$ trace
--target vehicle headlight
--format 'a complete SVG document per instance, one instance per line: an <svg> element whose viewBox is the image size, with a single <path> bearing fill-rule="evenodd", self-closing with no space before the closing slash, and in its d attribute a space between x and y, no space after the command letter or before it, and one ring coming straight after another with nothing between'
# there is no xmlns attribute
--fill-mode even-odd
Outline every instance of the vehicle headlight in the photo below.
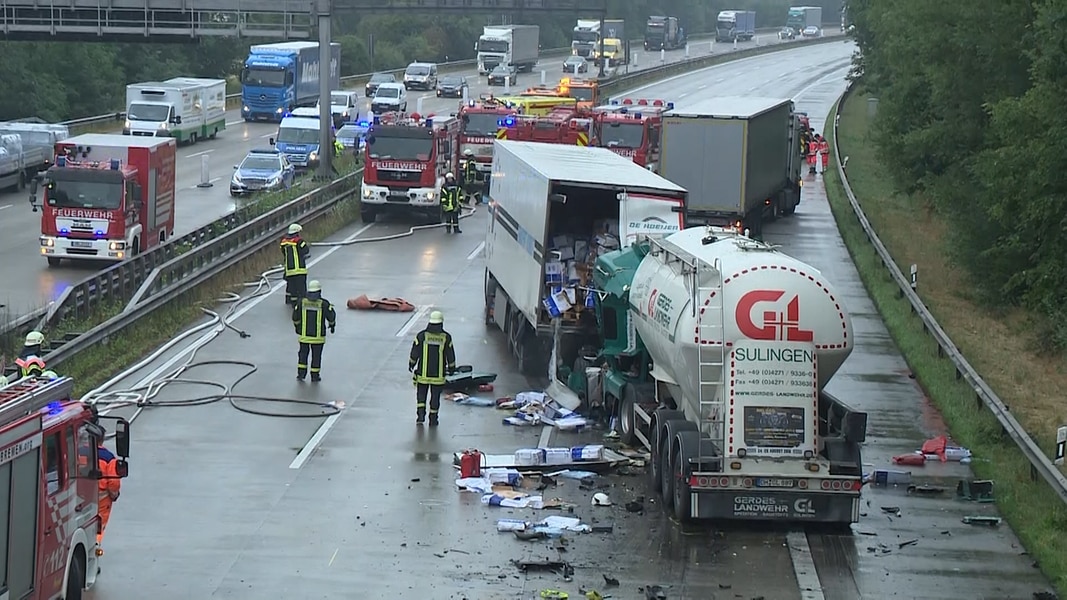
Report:
<svg viewBox="0 0 1067 600"><path fill-rule="evenodd" d="M430 191L425 194L427 200L433 200L435 197L435 193L434 191Z"/></svg>
<svg viewBox="0 0 1067 600"><path fill-rule="evenodd" d="M239 174L235 173L232 178L232 183L237 184L239 184L238 185L242 183L242 180Z"/></svg>
<svg viewBox="0 0 1067 600"><path fill-rule="evenodd" d="M344 111L342 114L342 117L347 119L349 117L349 113L348 111Z"/></svg>
<svg viewBox="0 0 1067 600"><path fill-rule="evenodd" d="M274 186L280 184L281 178L280 174L275 174L277 175L272 176L268 182L268 186Z"/></svg>
<svg viewBox="0 0 1067 600"><path fill-rule="evenodd" d="M276 114L280 114L283 112L283 108L280 107L276 109Z"/></svg>
<svg viewBox="0 0 1067 600"><path fill-rule="evenodd" d="M124 250L126 247L126 241L114 241L109 243L109 251L115 251Z"/></svg>
<svg viewBox="0 0 1067 600"><path fill-rule="evenodd" d="M316 160L318 157L318 153L317 151L313 151L309 153L309 160Z"/></svg>
<svg viewBox="0 0 1067 600"><path fill-rule="evenodd" d="M43 237L39 240L42 247L54 247L55 243L54 238L50 237Z"/></svg>
<svg viewBox="0 0 1067 600"><path fill-rule="evenodd" d="M128 119L126 119L124 124L124 128L128 128L127 129L131 128L131 121Z"/></svg>
<svg viewBox="0 0 1067 600"><path fill-rule="evenodd" d="M373 191L368 188L364 188L363 193L363 197L366 198L371 198L373 195Z"/></svg>

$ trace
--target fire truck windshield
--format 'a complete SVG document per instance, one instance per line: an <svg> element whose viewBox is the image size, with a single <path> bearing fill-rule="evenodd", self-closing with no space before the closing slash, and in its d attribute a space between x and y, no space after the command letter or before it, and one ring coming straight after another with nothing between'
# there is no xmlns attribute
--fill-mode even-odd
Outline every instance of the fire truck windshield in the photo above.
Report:
<svg viewBox="0 0 1067 600"><path fill-rule="evenodd" d="M171 107L167 105L152 104L132 103L129 107L127 113L127 119L138 121L161 122L169 121Z"/></svg>
<svg viewBox="0 0 1067 600"><path fill-rule="evenodd" d="M466 121L463 126L463 131L466 136L483 136L490 137L494 135L499 128L499 120L502 115L490 113L465 113Z"/></svg>
<svg viewBox="0 0 1067 600"><path fill-rule="evenodd" d="M601 139L602 144L606 147L639 148L642 144L644 137L644 128L642 124L634 122L635 123L609 123L602 128Z"/></svg>
<svg viewBox="0 0 1067 600"><path fill-rule="evenodd" d="M123 184L120 173L116 171L100 171L96 170L80 171L59 169L53 168L50 174L51 181L47 189L48 205L57 208L78 208L111 210L120 208L122 204Z"/></svg>
<svg viewBox="0 0 1067 600"><path fill-rule="evenodd" d="M567 94L579 102L590 102L594 101L592 88L578 87L572 87L568 89Z"/></svg>
<svg viewBox="0 0 1067 600"><path fill-rule="evenodd" d="M429 137L422 138L400 137L388 137L376 135L373 142L368 148L370 158L378 159L418 160L423 161L429 159L433 149L434 139Z"/></svg>
<svg viewBox="0 0 1067 600"><path fill-rule="evenodd" d="M243 85L263 87L283 87L286 82L286 71L282 69L259 67L250 67L243 70L241 80Z"/></svg>

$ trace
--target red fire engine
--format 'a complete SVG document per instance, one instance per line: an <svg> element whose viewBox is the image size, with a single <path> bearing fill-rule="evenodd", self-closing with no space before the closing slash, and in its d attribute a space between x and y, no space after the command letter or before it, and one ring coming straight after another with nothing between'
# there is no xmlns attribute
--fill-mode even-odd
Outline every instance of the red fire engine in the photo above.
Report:
<svg viewBox="0 0 1067 600"><path fill-rule="evenodd" d="M5 511L2 516L7 526L0 528L0 544L9 551L0 554L6 578L0 582L0 597L30 600L70 599L82 597L82 590L90 589L96 582L100 558L96 538L100 525L98 507L100 471L98 467L97 448L104 441L105 431L94 408L72 398L75 382L69 378L28 378L0 388L0 491ZM116 418L116 470L121 478L128 474L129 422Z"/></svg>
<svg viewBox="0 0 1067 600"><path fill-rule="evenodd" d="M375 117L366 135L365 164L362 187L361 213L364 223L374 222L378 213L387 210L399 210L429 213L438 217L441 189L445 174L449 172L458 173L456 150L460 137L460 120L452 117L438 118L431 114L424 118L418 114L389 113Z"/></svg>
<svg viewBox="0 0 1067 600"><path fill-rule="evenodd" d="M507 117L515 115L516 111L497 100L491 95L482 95L478 101L470 100L459 108L458 116L460 122L460 143L459 147L460 157L469 149L474 153L479 180L484 181L488 179L492 164L493 142L501 121Z"/></svg>
<svg viewBox="0 0 1067 600"><path fill-rule="evenodd" d="M597 145L596 130L594 126L594 116L573 108L557 107L544 116L534 116L522 115L506 119L497 133L497 139L585 146Z"/></svg>
<svg viewBox="0 0 1067 600"><path fill-rule="evenodd" d="M55 164L32 182L30 201L34 211L42 209L40 250L50 266L58 265L62 259L88 260L118 262L160 245L174 234L176 141L172 138L127 136L103 134L85 134L57 142ZM36 193L39 181L45 185L44 202L38 202Z"/></svg>
<svg viewBox="0 0 1067 600"><path fill-rule="evenodd" d="M657 171L660 154L660 140L662 129L662 114L673 107L673 103L656 100L651 101L642 99L636 102L625 98L622 102L614 101L609 105L596 108L599 145L633 161L653 171Z"/></svg>

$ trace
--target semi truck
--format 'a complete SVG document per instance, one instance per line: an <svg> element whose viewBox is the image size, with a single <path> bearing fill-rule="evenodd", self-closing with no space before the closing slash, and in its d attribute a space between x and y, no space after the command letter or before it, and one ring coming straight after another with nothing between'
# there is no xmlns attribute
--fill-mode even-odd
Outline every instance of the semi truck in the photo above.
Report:
<svg viewBox="0 0 1067 600"><path fill-rule="evenodd" d="M645 231L672 231L680 229L687 192L679 186L604 148L499 140L494 143L490 211L485 244L485 324L501 329L520 369L527 375L544 376L558 361L550 359L557 354L565 365L573 364L587 340L590 328L595 329L594 307L596 292L591 289L591 268L599 252L618 248L623 240Z"/></svg>
<svg viewBox="0 0 1067 600"><path fill-rule="evenodd" d="M241 72L242 94L242 116L245 121L265 120L280 122L284 114L302 106L312 107L319 101L320 85L319 43L315 42L283 42L278 44L252 45ZM328 74L330 90L340 89L339 71L340 55L340 43L331 43L330 53L331 57Z"/></svg>
<svg viewBox="0 0 1067 600"><path fill-rule="evenodd" d="M788 99L749 97L717 97L676 106L664 114L659 173L691 191L686 215L691 223L749 229L757 237L761 234L763 222L794 213L800 201L800 184L803 159L799 142L800 122L792 101Z"/></svg>
<svg viewBox="0 0 1067 600"><path fill-rule="evenodd" d="M123 130L123 135L173 137L180 143L194 143L203 138L215 139L226 127L226 80L180 77L161 82L127 84L126 117Z"/></svg>
<svg viewBox="0 0 1067 600"><path fill-rule="evenodd" d="M481 35L475 45L479 73L484 75L500 64L515 66L519 72L531 72L537 64L539 56L539 26L532 25L485 26Z"/></svg>
<svg viewBox="0 0 1067 600"><path fill-rule="evenodd" d="M644 47L645 51L662 50L673 50L685 45L686 41L677 17L659 16L650 16L647 21L644 39Z"/></svg>
<svg viewBox="0 0 1067 600"><path fill-rule="evenodd" d="M668 235L642 234L633 243L597 257L590 286L597 291L596 330L585 341L600 344L556 373L580 400L601 389L607 405L616 407L615 427L624 443L649 448L651 487L678 520L711 519L796 521L845 525L859 520L862 479L861 445L865 439L867 417L826 392L824 387L853 351L854 338L851 319L833 285L816 269L736 231L712 227L691 227Z"/></svg>
<svg viewBox="0 0 1067 600"><path fill-rule="evenodd" d="M3 499L0 517L5 526L0 537L6 551L0 553L0 569L4 572L3 596L27 600L78 599L97 582L103 558L96 539L102 525L99 503L101 481L108 477L126 478L129 472L130 423L123 419L99 415L95 407L75 400L74 379L68 378L31 377L0 385L0 495ZM105 443L106 429L100 424L103 419L115 420L115 474L104 475L99 468L98 448Z"/></svg>
<svg viewBox="0 0 1067 600"><path fill-rule="evenodd" d="M34 212L41 211L40 253L52 267L65 259L88 261L120 262L160 245L174 235L176 141L172 138L127 136L110 134L84 134L61 141L56 145L54 165L30 182L30 203ZM43 202L37 199L37 190L42 183L44 187Z"/></svg>
<svg viewBox="0 0 1067 600"><path fill-rule="evenodd" d="M750 40L755 36L756 20L756 13L752 11L732 10L718 12L716 24L716 41L731 41L736 40L745 41Z"/></svg>
<svg viewBox="0 0 1067 600"><path fill-rule="evenodd" d="M47 169L51 164L54 157L54 149L57 142L69 137L69 130L66 125L31 122L16 122L0 122L0 189L10 189L18 192L41 171Z"/></svg>
<svg viewBox="0 0 1067 600"><path fill-rule="evenodd" d="M598 20L582 19L578 19L575 26L572 31L572 40L571 45L572 55L579 56L589 59L594 58L600 39L600 28L601 22Z"/></svg>
<svg viewBox="0 0 1067 600"><path fill-rule="evenodd" d="M813 26L822 29L822 8L813 6L801 6L799 7L790 7L787 14L787 19L786 26L791 27L799 33L803 31L805 28Z"/></svg>

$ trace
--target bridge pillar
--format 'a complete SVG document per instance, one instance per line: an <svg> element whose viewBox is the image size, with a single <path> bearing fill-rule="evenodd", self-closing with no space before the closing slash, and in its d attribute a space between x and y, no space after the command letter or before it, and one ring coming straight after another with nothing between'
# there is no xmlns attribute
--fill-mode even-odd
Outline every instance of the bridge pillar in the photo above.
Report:
<svg viewBox="0 0 1067 600"><path fill-rule="evenodd" d="M332 54L331 49L331 9L332 0L317 0L317 11L319 46L319 81L320 131L319 176L325 180L333 180L333 164L334 150L332 138L332 111L330 82ZM340 70L340 63L336 67Z"/></svg>

